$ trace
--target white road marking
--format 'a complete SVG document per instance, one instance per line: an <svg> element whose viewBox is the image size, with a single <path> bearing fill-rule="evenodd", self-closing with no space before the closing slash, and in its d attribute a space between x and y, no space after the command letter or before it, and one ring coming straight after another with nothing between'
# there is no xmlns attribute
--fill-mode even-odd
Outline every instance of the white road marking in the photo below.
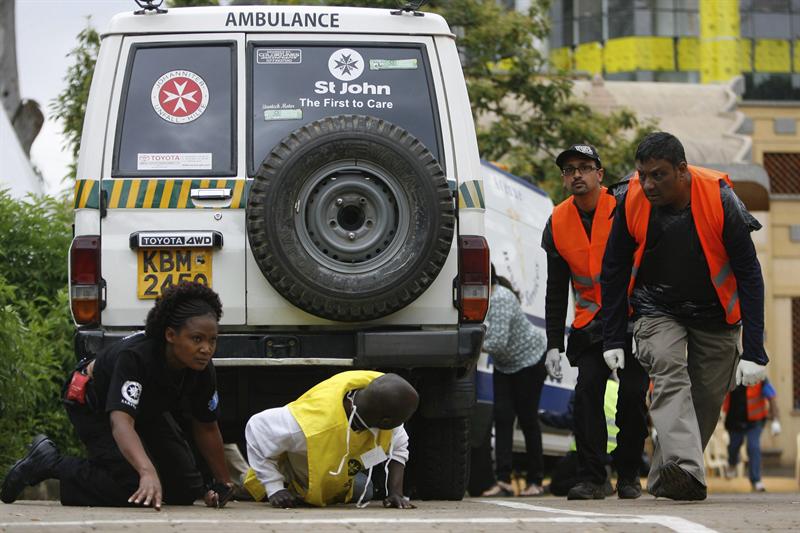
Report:
<svg viewBox="0 0 800 533"><path fill-rule="evenodd" d="M0 522L0 529L53 528L66 527L86 527L131 525L136 526L216 525L227 527L238 525L383 525L446 524L526 524L649 524L662 526L678 533L717 533L713 530L680 517L664 515L641 515L618 513L603 513L562 509L513 501L499 500L475 500L476 502L520 510L539 512L551 515L542 517L524 516L510 517L414 518L363 516L347 516L340 518L313 518L239 519L235 518L215 519L170 519L164 518L142 519L107 519L68 521L26 521Z"/></svg>
<svg viewBox="0 0 800 533"><path fill-rule="evenodd" d="M665 515L639 515L616 513L611 514L583 511L568 510L516 502L500 500L475 500L482 503L501 506L521 510L525 510L566 515L574 519L581 517L593 522L618 522L625 520L634 523L643 523L660 525L680 533L717 533L716 531L702 525L680 517Z"/></svg>

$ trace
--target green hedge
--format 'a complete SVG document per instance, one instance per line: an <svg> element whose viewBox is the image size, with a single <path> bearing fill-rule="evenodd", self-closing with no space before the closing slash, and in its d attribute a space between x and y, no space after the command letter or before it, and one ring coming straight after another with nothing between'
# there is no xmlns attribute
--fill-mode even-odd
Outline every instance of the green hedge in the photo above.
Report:
<svg viewBox="0 0 800 533"><path fill-rule="evenodd" d="M24 453L26 445L36 433L43 432L51 436L64 452L73 453L80 448L60 400L61 387L71 367L75 364L72 346L73 326L70 315L67 288L67 257L71 236L71 209L64 200L48 197L29 197L22 201L13 199L6 191L0 189L0 443L0 475Z"/></svg>

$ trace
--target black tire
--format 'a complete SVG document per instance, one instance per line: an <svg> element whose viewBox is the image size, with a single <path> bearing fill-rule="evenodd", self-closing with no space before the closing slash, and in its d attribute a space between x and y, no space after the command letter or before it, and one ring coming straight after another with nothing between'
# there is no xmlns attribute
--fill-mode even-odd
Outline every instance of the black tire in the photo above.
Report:
<svg viewBox="0 0 800 533"><path fill-rule="evenodd" d="M448 500L457 501L462 500L466 490L470 463L469 419L464 416L440 419L420 419L412 438L413 449L411 458L416 464L415 474L416 496L423 500Z"/></svg>
<svg viewBox="0 0 800 533"><path fill-rule="evenodd" d="M287 301L312 314L337 321L361 321L382 317L405 307L423 293L435 279L448 257L454 230L454 206L444 173L431 152L417 139L402 128L380 119L358 115L341 115L323 119L301 127L282 140L263 161L249 193L246 222L249 242L256 261L267 280Z"/></svg>

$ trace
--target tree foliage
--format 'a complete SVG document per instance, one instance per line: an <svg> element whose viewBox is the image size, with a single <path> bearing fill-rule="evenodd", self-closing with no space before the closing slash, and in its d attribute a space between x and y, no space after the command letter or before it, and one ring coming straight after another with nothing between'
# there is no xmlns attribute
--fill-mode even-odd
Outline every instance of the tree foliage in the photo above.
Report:
<svg viewBox="0 0 800 533"><path fill-rule="evenodd" d="M77 36L77 45L66 57L73 59L65 78L66 86L51 104L52 117L61 123L66 145L73 157L68 174L65 178L75 179L77 168L77 159L80 145L80 141L89 93L100 45L100 36L91 25L89 18L86 26Z"/></svg>
<svg viewBox="0 0 800 533"><path fill-rule="evenodd" d="M75 364L72 346L73 325L70 317L67 288L67 254L71 237L71 211L63 201L45 197L30 197L24 201L14 199L5 191L0 190L0 442L0 471L4 471L23 454L31 437L40 432L48 433L65 451L75 451L77 442L60 400L61 387L70 369Z"/></svg>

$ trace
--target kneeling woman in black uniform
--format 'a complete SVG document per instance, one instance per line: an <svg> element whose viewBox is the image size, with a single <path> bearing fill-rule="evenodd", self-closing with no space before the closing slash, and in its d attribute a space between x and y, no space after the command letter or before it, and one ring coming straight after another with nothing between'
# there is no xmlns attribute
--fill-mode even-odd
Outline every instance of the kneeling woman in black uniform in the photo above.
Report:
<svg viewBox="0 0 800 533"><path fill-rule="evenodd" d="M2 501L12 503L26 485L32 485L49 478L59 479L62 505L99 506L145 505L160 509L161 503L187 506L202 497L209 506L224 504L231 492L232 484L224 457L222 437L217 423L218 403L215 372L211 359L215 351L219 319L222 313L219 297L214 291L200 284L186 283L167 289L148 313L145 331L130 336L102 350L95 360L83 360L65 387L65 403L68 414L88 453L88 459L61 456L53 442L43 435L35 439L26 457L16 463L6 476L2 488ZM193 441L216 481L204 480L196 464L194 454L175 418L188 413Z"/></svg>

